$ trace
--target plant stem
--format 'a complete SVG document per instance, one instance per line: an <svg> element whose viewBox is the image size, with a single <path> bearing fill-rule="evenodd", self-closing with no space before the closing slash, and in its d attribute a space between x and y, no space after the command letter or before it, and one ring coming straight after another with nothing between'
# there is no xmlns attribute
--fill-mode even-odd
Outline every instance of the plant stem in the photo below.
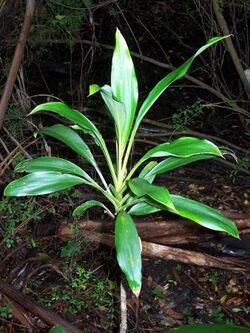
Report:
<svg viewBox="0 0 250 333"><path fill-rule="evenodd" d="M127 311L126 296L126 292L122 283L122 281L121 280L120 287L120 298L121 302L120 306L121 310L121 315L120 332L118 333L126 333L127 331Z"/></svg>

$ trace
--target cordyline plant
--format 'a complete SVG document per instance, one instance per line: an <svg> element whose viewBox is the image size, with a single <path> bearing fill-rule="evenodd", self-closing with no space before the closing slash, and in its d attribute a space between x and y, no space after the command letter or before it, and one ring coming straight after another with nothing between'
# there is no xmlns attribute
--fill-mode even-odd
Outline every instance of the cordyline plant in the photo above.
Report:
<svg viewBox="0 0 250 333"><path fill-rule="evenodd" d="M151 91L136 114L138 99L138 86L134 66L126 42L118 29L116 35L116 43L112 61L111 80L111 86L105 85L101 87L95 84L90 86L90 96L99 91L114 122L116 138L116 162L112 161L111 157L101 133L93 123L81 113L60 102L51 102L37 106L30 114L34 114L43 110L56 113L74 124L69 127L59 124L41 129L40 133L48 135L61 141L72 149L93 167L100 178L100 182L96 181L80 167L70 161L56 157L41 157L19 163L16 168L16 172L27 172L28 175L13 181L5 188L4 195L9 196L25 196L42 195L62 190L77 185L85 184L90 186L101 193L113 206L113 210L108 208L101 202L94 200L86 201L73 211L73 216L79 216L91 207L96 206L102 207L107 213L115 219L115 242L118 264L126 276L129 285L135 295L139 296L142 278L141 273L142 263L141 256L142 246L132 215L140 215L149 214L162 210L166 210L191 220L203 226L213 230L223 231L237 238L239 234L234 223L215 210L205 205L178 195L170 194L167 188L152 184L156 176L195 161L207 159L217 156L222 158L223 154L216 145L209 141L192 137L183 137L170 142L163 143L151 149L135 163L129 171L128 164L137 131L142 120L154 103L169 85L185 75L194 59L207 48L226 37L216 37L211 39L181 66L164 77ZM112 180L112 184L108 184L89 148L78 133L90 134L103 152Z"/></svg>

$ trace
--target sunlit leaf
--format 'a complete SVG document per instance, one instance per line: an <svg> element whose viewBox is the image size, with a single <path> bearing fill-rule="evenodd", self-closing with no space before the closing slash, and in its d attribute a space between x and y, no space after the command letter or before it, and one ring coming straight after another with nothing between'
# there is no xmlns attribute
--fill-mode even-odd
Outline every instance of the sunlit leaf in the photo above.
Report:
<svg viewBox="0 0 250 333"><path fill-rule="evenodd" d="M28 196L48 194L81 184L89 184L86 180L77 176L68 174L63 174L58 172L50 171L46 171L42 172L34 172L23 177L19 179L15 180L8 184L4 191L4 196Z"/></svg>
<svg viewBox="0 0 250 333"><path fill-rule="evenodd" d="M28 172L28 173L40 171L57 171L57 172L73 174L80 176L91 182L92 178L83 170L80 167L73 163L67 160L61 158L55 157L40 157L35 159L23 161L18 164L15 169L16 172Z"/></svg>
<svg viewBox="0 0 250 333"><path fill-rule="evenodd" d="M63 142L64 143L81 156L92 165L96 168L96 162L92 154L87 145L79 135L72 129L66 126L59 124L57 124L50 127L44 128L40 130L40 133L48 135L53 137Z"/></svg>
<svg viewBox="0 0 250 333"><path fill-rule="evenodd" d="M138 100L138 85L137 81L133 62L127 45L125 40L119 30L117 28L116 33L116 43L114 51L112 60L111 81L111 85L113 93L116 99L122 103L125 107L126 117L123 130L124 132L124 137L127 139L129 135L133 122Z"/></svg>
<svg viewBox="0 0 250 333"><path fill-rule="evenodd" d="M161 211L163 209L153 205L153 203L151 204L145 201L146 202L141 202L136 204L132 206L128 212L128 213L132 215L136 215L138 216L150 214Z"/></svg>
<svg viewBox="0 0 250 333"><path fill-rule="evenodd" d="M123 149L126 143L127 137L125 129L126 116L124 104L116 100L115 99L112 92L111 87L107 85L105 85L100 89L101 95L111 115L114 120L115 125L116 135L119 144Z"/></svg>
<svg viewBox="0 0 250 333"><path fill-rule="evenodd" d="M117 254L117 259L120 267L126 276L129 285L134 294L138 297L140 292L142 280L141 271L142 264L141 259L141 242L139 237L137 231L136 227L130 215L126 212L121 211L117 216L115 223L115 243Z"/></svg>
<svg viewBox="0 0 250 333"><path fill-rule="evenodd" d="M108 153L105 142L101 134L94 124L86 117L83 114L76 110L71 108L65 104L61 102L51 102L47 103L41 104L34 108L30 114L31 115L41 111L46 111L55 113L62 117L63 117L74 123L76 125L85 133L90 134L94 139L96 143L100 146L104 153L106 158Z"/></svg>
<svg viewBox="0 0 250 333"><path fill-rule="evenodd" d="M79 206L74 210L72 215L75 217L75 216L79 216L81 215L88 209L95 206L101 207L105 210L107 210L107 208L103 203L96 200L90 200L86 202L85 202Z"/></svg>
<svg viewBox="0 0 250 333"><path fill-rule="evenodd" d="M146 180L150 183L152 183L155 177L155 175L151 173L150 175L150 172L153 168L157 166L158 163L155 161L150 161L141 171L138 176L138 178L142 178Z"/></svg>
<svg viewBox="0 0 250 333"><path fill-rule="evenodd" d="M164 187L154 185L150 184L147 180L140 178L135 178L129 181L129 186L131 190L136 196L141 197L146 195L148 196L165 207L175 210L175 208L170 196L169 191Z"/></svg>
<svg viewBox="0 0 250 333"><path fill-rule="evenodd" d="M177 158L173 157L170 157L160 162L148 172L148 177L155 175L162 174L193 162L199 161L200 160L209 159L213 158L213 155L199 154L201 155L197 155L186 157Z"/></svg>
<svg viewBox="0 0 250 333"><path fill-rule="evenodd" d="M47 111L55 113L65 118L78 125L82 128L85 129L86 133L88 133L99 136L99 132L95 125L87 118L77 110L71 108L65 104L61 102L48 102L50 103L45 103L41 104L34 108L30 114L31 115L41 111Z"/></svg>
<svg viewBox="0 0 250 333"><path fill-rule="evenodd" d="M212 208L206 205L193 200L176 195L170 195L172 201L176 210L175 214L176 213L181 216L189 219L207 228L218 231L223 231L234 237L239 237L239 234L234 222L227 218L219 212Z"/></svg>
<svg viewBox="0 0 250 333"><path fill-rule="evenodd" d="M207 140L193 137L182 137L170 142L161 144L149 150L139 161L143 162L149 158L164 157L172 156L175 157L187 157L200 154L210 154L221 157L222 155L220 151L216 145L211 142Z"/></svg>

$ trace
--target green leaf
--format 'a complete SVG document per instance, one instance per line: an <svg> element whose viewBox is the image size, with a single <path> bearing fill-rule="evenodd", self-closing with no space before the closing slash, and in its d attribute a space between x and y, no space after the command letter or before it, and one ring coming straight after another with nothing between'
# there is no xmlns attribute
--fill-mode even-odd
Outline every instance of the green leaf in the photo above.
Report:
<svg viewBox="0 0 250 333"><path fill-rule="evenodd" d="M15 169L16 172L28 172L28 173L40 171L57 171L57 172L73 174L80 176L84 178L90 182L92 181L92 178L83 170L80 167L73 163L67 160L61 158L55 157L40 157L35 159L23 161L18 164Z"/></svg>
<svg viewBox="0 0 250 333"><path fill-rule="evenodd" d="M234 222L227 218L219 212L212 208L206 205L193 200L176 195L170 195L172 201L176 210L175 213L173 210L172 212L189 219L205 227L213 230L225 232L234 237L239 237L239 234Z"/></svg>
<svg viewBox="0 0 250 333"><path fill-rule="evenodd" d="M77 185L89 183L86 180L77 176L68 174L63 174L58 172L50 171L45 171L43 172L34 172L14 181L7 185L4 191L4 196L28 196L48 194Z"/></svg>
<svg viewBox="0 0 250 333"><path fill-rule="evenodd" d="M52 102L48 103L45 103L37 106L30 114L31 115L43 110L46 111L53 112L69 120L74 123L77 128L81 130L85 133L90 134L94 138L95 142L99 145L103 152L113 179L113 181L116 181L116 177L110 155L107 148L104 140L101 134L94 124L87 118L78 111L69 107L63 103L59 102Z"/></svg>
<svg viewBox="0 0 250 333"><path fill-rule="evenodd" d="M193 324L191 325L185 325L177 328L164 330L160 333L250 333L250 329L249 328L228 324Z"/></svg>
<svg viewBox="0 0 250 333"><path fill-rule="evenodd" d="M148 159L148 158L165 157L171 156L176 157L187 157L200 154L211 154L217 156L222 156L222 154L216 145L209 141L204 139L200 139L193 137L181 137L169 143L164 143L157 146L148 151L140 160L141 163Z"/></svg>
<svg viewBox="0 0 250 333"><path fill-rule="evenodd" d="M168 87L174 82L184 76L190 67L194 59L209 47L214 44L228 37L229 36L224 36L220 37L216 37L211 39L203 46L190 58L183 64L163 78L151 91L144 102L143 103L138 113L136 120L136 128L138 128L139 124L146 114L151 107L159 97L165 90Z"/></svg>
<svg viewBox="0 0 250 333"><path fill-rule="evenodd" d="M115 244L117 253L117 257L118 263L121 269L126 276L129 285L134 294L138 297L140 292L142 280L141 271L142 264L141 257L141 242L137 232L137 230L132 218L127 212L122 211L117 215L115 225Z"/></svg>
<svg viewBox="0 0 250 333"><path fill-rule="evenodd" d="M111 85L113 93L116 99L121 102L125 106L126 118L123 129L125 138L128 138L133 122L138 100L138 85L133 62L127 45L125 40L120 32L117 28L116 33L116 43L114 51L112 60L111 81Z"/></svg>
<svg viewBox="0 0 250 333"><path fill-rule="evenodd" d="M80 255L81 251L81 247L80 243L75 240L69 240L66 245L61 248L61 251L60 256L63 258L67 258L76 256Z"/></svg>
<svg viewBox="0 0 250 333"><path fill-rule="evenodd" d="M159 163L153 168L148 172L148 177L168 172L177 168L199 160L209 159L213 158L213 155L199 154L201 155L197 155L186 157L180 158L170 157L164 160Z"/></svg>
<svg viewBox="0 0 250 333"><path fill-rule="evenodd" d="M101 87L100 86L96 84L93 84L89 86L89 96L91 96L95 94L100 91Z"/></svg>
<svg viewBox="0 0 250 333"><path fill-rule="evenodd" d="M150 183L152 183L155 177L155 175L150 174L150 172L158 163L155 161L151 161L143 168L138 176L138 178L142 178L146 180Z"/></svg>
<svg viewBox="0 0 250 333"><path fill-rule="evenodd" d="M116 135L118 142L121 146L123 150L125 147L128 135L126 133L124 126L125 126L126 118L125 109L123 104L115 99L112 92L111 87L107 85L106 85L101 88L100 89L101 95L110 113L114 120L115 125Z"/></svg>
<svg viewBox="0 0 250 333"><path fill-rule="evenodd" d="M61 102L51 102L47 103L41 104L32 110L32 112L28 115L31 115L41 111L47 111L55 113L69 120L74 123L80 127L87 133L88 133L97 138L100 136L100 133L96 127L91 121L78 111L74 109L71 108L65 104Z"/></svg>
<svg viewBox="0 0 250 333"><path fill-rule="evenodd" d="M155 201L159 203L165 207L170 209L174 211L175 209L174 205L172 201L168 190L164 187L153 185L150 184L147 180L140 178L135 178L129 181L129 186L131 190L136 196L141 197L146 195L148 196Z"/></svg>
<svg viewBox="0 0 250 333"><path fill-rule="evenodd" d="M96 162L91 152L86 144L78 134L72 129L66 126L59 124L57 124L50 127L44 128L39 132L53 137L63 142L92 165L96 168L97 166Z"/></svg>
<svg viewBox="0 0 250 333"><path fill-rule="evenodd" d="M108 210L106 206L102 203L96 200L90 200L86 202L85 202L79 206L74 210L72 215L75 217L75 216L79 216L81 215L88 209L95 206L101 207L105 210L107 211Z"/></svg>
<svg viewBox="0 0 250 333"><path fill-rule="evenodd" d="M50 329L49 333L68 333L62 326L58 325L54 326L54 327Z"/></svg>
<svg viewBox="0 0 250 333"><path fill-rule="evenodd" d="M157 212L162 210L163 209L156 206L150 204L146 201L144 202L142 202L138 203L131 207L129 211L128 212L129 214L138 216L150 214Z"/></svg>

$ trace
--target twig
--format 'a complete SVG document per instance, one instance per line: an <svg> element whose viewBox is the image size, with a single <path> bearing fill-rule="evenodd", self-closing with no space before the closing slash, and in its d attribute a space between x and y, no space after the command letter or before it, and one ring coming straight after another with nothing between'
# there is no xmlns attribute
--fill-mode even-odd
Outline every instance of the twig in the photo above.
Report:
<svg viewBox="0 0 250 333"><path fill-rule="evenodd" d="M26 10L23 24L22 28L16 48L7 80L2 96L0 103L0 129L3 123L5 113L7 109L17 75L23 55L31 24L35 9L36 4L36 0L27 0L26 5Z"/></svg>
<svg viewBox="0 0 250 333"><path fill-rule="evenodd" d="M229 38L225 39L225 43L236 69L241 80L248 98L250 98L250 85L245 75L239 58L235 48L233 44L232 39L231 37L227 37ZM226 20L225 20L217 0L213 0L212 3L213 3L213 7L216 18L221 30L224 35L230 35L229 29Z"/></svg>
<svg viewBox="0 0 250 333"><path fill-rule="evenodd" d="M26 158L31 159L33 158L31 156L22 146L11 134L7 129L8 128L3 127L3 131L7 134L10 139L23 153Z"/></svg>
<svg viewBox="0 0 250 333"><path fill-rule="evenodd" d="M22 294L11 286L10 285L0 281L0 292L25 309L34 315L43 320L46 324L50 326L54 326L58 324L64 327L67 332L70 333L82 333L82 331L75 327L71 324L53 312L49 310L43 308L39 305L37 303L33 302L26 296Z"/></svg>

